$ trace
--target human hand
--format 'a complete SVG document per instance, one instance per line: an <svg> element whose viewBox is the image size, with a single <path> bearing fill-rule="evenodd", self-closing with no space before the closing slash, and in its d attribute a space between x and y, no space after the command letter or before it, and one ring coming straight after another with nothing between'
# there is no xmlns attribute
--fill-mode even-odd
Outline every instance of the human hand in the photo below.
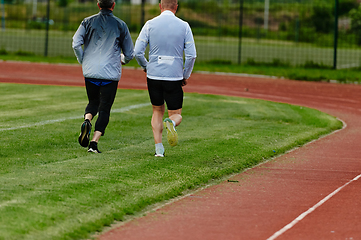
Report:
<svg viewBox="0 0 361 240"><path fill-rule="evenodd" d="M125 61L125 57L123 53L121 53L121 65L125 65L126 64Z"/></svg>
<svg viewBox="0 0 361 240"><path fill-rule="evenodd" d="M183 79L181 85L182 86L186 86L188 82L187 79Z"/></svg>

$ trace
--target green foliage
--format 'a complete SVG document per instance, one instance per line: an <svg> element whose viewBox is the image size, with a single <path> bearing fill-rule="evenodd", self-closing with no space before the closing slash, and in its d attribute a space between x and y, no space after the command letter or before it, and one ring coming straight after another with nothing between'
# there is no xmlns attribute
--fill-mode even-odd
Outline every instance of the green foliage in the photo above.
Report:
<svg viewBox="0 0 361 240"><path fill-rule="evenodd" d="M357 9L353 9L350 11L351 25L351 30L356 34L357 38L357 43L360 47L361 45L361 4Z"/></svg>
<svg viewBox="0 0 361 240"><path fill-rule="evenodd" d="M281 60L282 59L274 59L270 62L258 62L256 61L252 58L248 58L246 62L246 65L253 66L265 66L282 67L290 67L290 64Z"/></svg>
<svg viewBox="0 0 361 240"><path fill-rule="evenodd" d="M57 6L62 7L67 7L69 2L69 0L57 0L56 2Z"/></svg>
<svg viewBox="0 0 361 240"><path fill-rule="evenodd" d="M313 11L311 16L309 20L314 28L315 28L316 32L327 33L331 32L333 28L334 24L334 15L331 8L325 5L316 5L313 7Z"/></svg>
<svg viewBox="0 0 361 240"><path fill-rule="evenodd" d="M329 66L327 66L322 63L315 63L314 61L310 60L306 61L303 65L300 66L306 68L321 69L331 69L331 67ZM324 79L319 79L322 80Z"/></svg>
<svg viewBox="0 0 361 240"><path fill-rule="evenodd" d="M308 43L312 43L316 40L317 36L315 28L311 27L303 26L304 25L299 26L294 20L289 26L287 32L286 39L290 41L303 42Z"/></svg>
<svg viewBox="0 0 361 240"><path fill-rule="evenodd" d="M31 52L21 51L23 50L19 50L14 53L16 56L35 56L35 54Z"/></svg>
<svg viewBox="0 0 361 240"><path fill-rule="evenodd" d="M40 30L41 29L46 29L46 23L41 21L31 20L29 20L26 25L26 28L29 29L36 29Z"/></svg>
<svg viewBox="0 0 361 240"><path fill-rule="evenodd" d="M206 61L207 64L211 64L222 65L231 65L232 63L231 61L227 60L218 59L214 59L212 60Z"/></svg>
<svg viewBox="0 0 361 240"><path fill-rule="evenodd" d="M348 14L351 10L356 8L360 5L359 4L357 0L343 0L339 1L339 8L338 10L339 16L343 16Z"/></svg>
<svg viewBox="0 0 361 240"><path fill-rule="evenodd" d="M222 6L224 5L220 4L219 4L217 0L202 1L196 0L189 0L181 3L182 8L188 8L193 10L196 12L201 13L205 12L210 13L216 13L220 12L224 10Z"/></svg>
<svg viewBox="0 0 361 240"><path fill-rule="evenodd" d="M2 52L7 54L0 54L1 56L1 60L4 61L10 60L11 61L19 61L34 62L38 62L57 63L69 63L76 64L78 63L75 57L65 57L61 56L51 57L37 56L32 53L21 56L21 55L16 54L16 52L11 52L4 50L4 52Z"/></svg>
<svg viewBox="0 0 361 240"><path fill-rule="evenodd" d="M8 51L7 53L6 49L2 48L0 50L0 55L8 55Z"/></svg>

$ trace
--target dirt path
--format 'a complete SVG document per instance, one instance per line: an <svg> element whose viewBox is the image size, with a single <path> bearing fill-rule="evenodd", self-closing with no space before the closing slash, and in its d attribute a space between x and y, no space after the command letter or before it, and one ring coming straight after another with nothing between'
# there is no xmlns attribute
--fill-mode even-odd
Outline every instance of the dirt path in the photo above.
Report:
<svg viewBox="0 0 361 240"><path fill-rule="evenodd" d="M127 239L168 239L180 240L189 239L294 239L361 239L361 167L361 86L324 83L305 82L266 78L258 78L218 75L193 74L184 91L213 94L218 94L261 99L294 104L315 108L340 118L348 125L345 129L302 147L262 165L237 175L231 178L239 182L225 182L198 192L166 206L145 216L127 223L100 236L100 240ZM80 67L71 65L23 64L4 62L0 64L0 82L33 83L84 86ZM138 70L124 69L123 77L119 85L121 88L146 89L144 72Z"/></svg>

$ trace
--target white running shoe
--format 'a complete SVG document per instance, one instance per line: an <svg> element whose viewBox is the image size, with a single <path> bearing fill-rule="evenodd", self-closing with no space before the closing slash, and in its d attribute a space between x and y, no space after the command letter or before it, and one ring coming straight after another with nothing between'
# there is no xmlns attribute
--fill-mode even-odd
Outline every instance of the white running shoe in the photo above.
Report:
<svg viewBox="0 0 361 240"><path fill-rule="evenodd" d="M156 152L154 156L157 157L164 157L164 154L162 154L158 153L158 155Z"/></svg>

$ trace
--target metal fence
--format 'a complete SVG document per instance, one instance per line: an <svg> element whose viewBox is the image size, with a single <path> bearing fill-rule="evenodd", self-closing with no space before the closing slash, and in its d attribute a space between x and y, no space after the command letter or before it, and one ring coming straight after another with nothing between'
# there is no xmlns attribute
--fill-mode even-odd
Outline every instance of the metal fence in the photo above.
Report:
<svg viewBox="0 0 361 240"><path fill-rule="evenodd" d="M177 16L188 22L191 27L195 37L197 52L197 61L248 64L262 63L266 64L292 66L302 66L306 65L342 68L361 67L360 53L361 49L361 9L357 0L179 0L179 8ZM94 0L90 2L83 0L1 0L0 56L9 53L54 56L73 56L71 45L72 37L83 18L97 13L98 9ZM115 8L114 14L126 22L135 41L143 22L154 17L159 14L159 8L155 1L131 0L118 0Z"/></svg>

